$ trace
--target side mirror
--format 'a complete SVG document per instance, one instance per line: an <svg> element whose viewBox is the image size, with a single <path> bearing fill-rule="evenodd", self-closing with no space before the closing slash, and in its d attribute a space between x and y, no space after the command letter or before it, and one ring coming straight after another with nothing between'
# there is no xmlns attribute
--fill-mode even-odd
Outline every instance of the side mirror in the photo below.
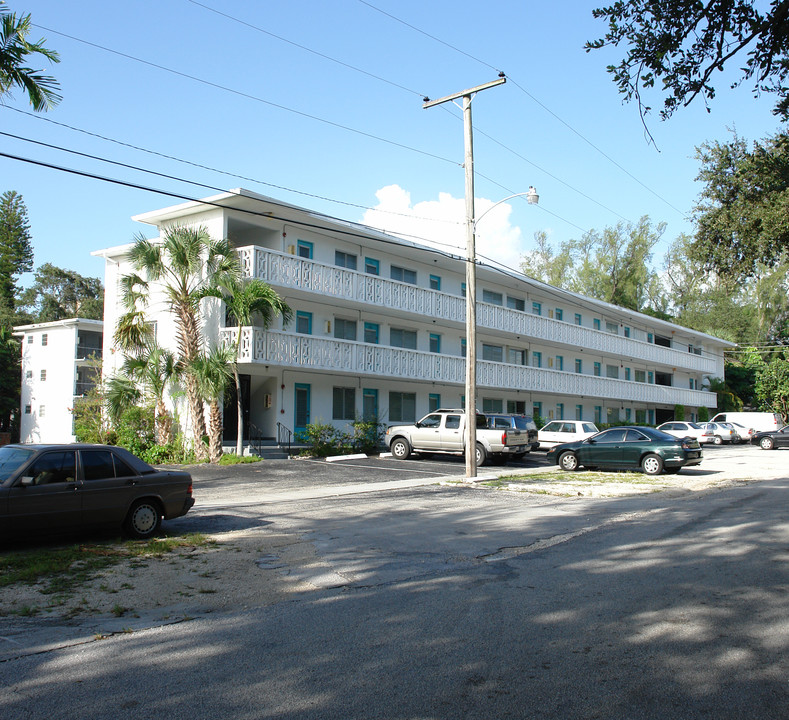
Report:
<svg viewBox="0 0 789 720"><path fill-rule="evenodd" d="M22 475L20 484L23 486L28 486L33 485L35 479L31 476L23 476Z"/></svg>

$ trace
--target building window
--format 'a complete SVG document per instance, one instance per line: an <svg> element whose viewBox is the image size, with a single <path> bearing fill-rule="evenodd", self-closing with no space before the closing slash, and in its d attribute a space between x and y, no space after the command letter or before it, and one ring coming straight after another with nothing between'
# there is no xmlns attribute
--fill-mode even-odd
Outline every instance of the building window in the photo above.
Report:
<svg viewBox="0 0 789 720"><path fill-rule="evenodd" d="M27 340L28 344L32 344L34 341L34 337L33 335L29 335L28 337L27 335Z"/></svg>
<svg viewBox="0 0 789 720"><path fill-rule="evenodd" d="M428 396L428 412L435 412L441 407L440 394L430 393Z"/></svg>
<svg viewBox="0 0 789 720"><path fill-rule="evenodd" d="M467 339L463 338L460 341L460 346L461 356L465 358L467 354L466 349L466 340Z"/></svg>
<svg viewBox="0 0 789 720"><path fill-rule="evenodd" d="M654 426L655 422L655 413L654 409L649 409L648 412L649 424Z"/></svg>
<svg viewBox="0 0 789 720"><path fill-rule="evenodd" d="M376 276L380 275L380 261L376 259L369 258L365 258L365 271L367 274L376 275Z"/></svg>
<svg viewBox="0 0 789 720"><path fill-rule="evenodd" d="M297 244L296 253L298 257L309 259L313 259L313 243L311 242L301 240L297 240Z"/></svg>
<svg viewBox="0 0 789 720"><path fill-rule="evenodd" d="M26 415L30 415L32 413L32 409L31 405L27 404L29 405L25 405L25 413Z"/></svg>
<svg viewBox="0 0 789 720"><path fill-rule="evenodd" d="M652 333L647 333L647 342L649 343L653 343L654 341L654 337Z"/></svg>
<svg viewBox="0 0 789 720"><path fill-rule="evenodd" d="M417 284L417 275L416 271L393 265L390 269L390 275L391 279L402 282L412 284Z"/></svg>
<svg viewBox="0 0 789 720"><path fill-rule="evenodd" d="M33 371L31 370L27 370L25 375L26 379L32 379L33 375Z"/></svg>
<svg viewBox="0 0 789 720"><path fill-rule="evenodd" d="M355 420L355 388L337 387L333 387L333 419L338 420Z"/></svg>
<svg viewBox="0 0 789 720"><path fill-rule="evenodd" d="M581 326L582 324L582 315L579 313L575 313L574 317L575 323L576 325Z"/></svg>
<svg viewBox="0 0 789 720"><path fill-rule="evenodd" d="M364 342L371 344L379 344L379 337L380 325L375 323L364 322Z"/></svg>
<svg viewBox="0 0 789 720"><path fill-rule="evenodd" d="M606 322L606 332L608 332L612 334L618 334L618 324L613 322L607 321Z"/></svg>
<svg viewBox="0 0 789 720"><path fill-rule="evenodd" d="M519 401L507 400L507 413L514 414L520 414L522 415L526 413L526 401Z"/></svg>
<svg viewBox="0 0 789 720"><path fill-rule="evenodd" d="M503 297L502 293L500 293L484 289L483 288L482 299L484 303L502 306L503 304Z"/></svg>
<svg viewBox="0 0 789 720"><path fill-rule="evenodd" d="M646 409L636 409L635 415L636 423L642 424L646 424Z"/></svg>
<svg viewBox="0 0 789 720"><path fill-rule="evenodd" d="M556 356L556 369L560 371L563 371L563 356Z"/></svg>
<svg viewBox="0 0 789 720"><path fill-rule="evenodd" d="M625 419L627 423L631 422L631 417L632 413L631 408L626 408L625 411Z"/></svg>
<svg viewBox="0 0 789 720"><path fill-rule="evenodd" d="M631 369L627 366L624 370L625 380L630 382L631 378Z"/></svg>
<svg viewBox="0 0 789 720"><path fill-rule="evenodd" d="M48 335L49 334L45 333L41 335L41 345L43 346L47 346L48 344Z"/></svg>
<svg viewBox="0 0 789 720"><path fill-rule="evenodd" d="M601 376L601 363L599 362L594 362L593 371L593 375L598 377Z"/></svg>
<svg viewBox="0 0 789 720"><path fill-rule="evenodd" d="M534 301L532 303L532 313L539 316L542 314L542 307L541 303Z"/></svg>
<svg viewBox="0 0 789 720"><path fill-rule="evenodd" d="M356 321L348 320L340 318L335 318L334 325L334 338L339 339L356 341L357 325Z"/></svg>
<svg viewBox="0 0 789 720"><path fill-rule="evenodd" d="M693 390L696 389L696 382L694 378L690 378L689 381L689 389Z"/></svg>
<svg viewBox="0 0 789 720"><path fill-rule="evenodd" d="M560 307L555 309L555 314L554 316L557 321L563 321L563 311Z"/></svg>
<svg viewBox="0 0 789 720"><path fill-rule="evenodd" d="M593 326L595 330L600 330L601 328L601 323L600 319L596 318L594 319L593 320Z"/></svg>
<svg viewBox="0 0 789 720"><path fill-rule="evenodd" d="M575 406L575 420L579 421L583 420L583 404L579 404Z"/></svg>
<svg viewBox="0 0 789 720"><path fill-rule="evenodd" d="M580 359L575 359L575 372L579 374L583 373L582 366L582 360Z"/></svg>
<svg viewBox="0 0 789 720"><path fill-rule="evenodd" d="M557 416L556 414L557 419L562 420L564 419L564 404L562 403L557 403L556 410Z"/></svg>
<svg viewBox="0 0 789 720"><path fill-rule="evenodd" d="M647 374L648 379L646 381L650 384L654 384L654 373L650 370Z"/></svg>
<svg viewBox="0 0 789 720"><path fill-rule="evenodd" d="M507 308L513 309L521 311L525 311L525 301L520 298L509 296L507 296Z"/></svg>
<svg viewBox="0 0 789 720"><path fill-rule="evenodd" d="M516 365L527 365L527 350L510 348L508 350L508 363Z"/></svg>
<svg viewBox="0 0 789 720"><path fill-rule="evenodd" d="M309 335L312 334L312 312L296 311L296 333Z"/></svg>
<svg viewBox="0 0 789 720"><path fill-rule="evenodd" d="M606 367L606 377L614 379L619 379L619 366L607 364Z"/></svg>
<svg viewBox="0 0 789 720"><path fill-rule="evenodd" d="M417 346L417 332L413 330L406 330L404 329L390 328L390 346L415 350Z"/></svg>
<svg viewBox="0 0 789 720"><path fill-rule="evenodd" d="M429 286L431 290L440 291L441 289L441 277L436 275L429 275Z"/></svg>
<svg viewBox="0 0 789 720"><path fill-rule="evenodd" d="M645 383L646 381L646 372L643 370L636 369L635 372L635 380L636 382Z"/></svg>
<svg viewBox="0 0 789 720"><path fill-rule="evenodd" d="M542 368L542 353L538 351L532 351L532 366L538 368Z"/></svg>
<svg viewBox="0 0 789 720"><path fill-rule="evenodd" d="M465 282L461 282L461 296L465 298L466 296L466 284Z"/></svg>
<svg viewBox="0 0 789 720"><path fill-rule="evenodd" d="M47 372L46 369L42 369L40 372L40 380L42 381L46 381L47 376Z"/></svg>
<svg viewBox="0 0 789 720"><path fill-rule="evenodd" d="M613 408L609 407L607 410L607 423L612 424L616 424L620 422L620 413L619 408Z"/></svg>
<svg viewBox="0 0 789 720"><path fill-rule="evenodd" d="M630 338L631 336L631 328L627 326L624 326L624 335L626 338Z"/></svg>
<svg viewBox="0 0 789 720"><path fill-rule="evenodd" d="M389 392L389 419L393 422L404 422L413 423L416 419L416 393Z"/></svg>
<svg viewBox="0 0 789 720"><path fill-rule="evenodd" d="M532 413L535 418L538 417L542 418L542 402L534 402L533 404L533 408Z"/></svg>
<svg viewBox="0 0 789 720"><path fill-rule="evenodd" d="M335 265L352 270L357 270L357 256L337 250L335 252Z"/></svg>
<svg viewBox="0 0 789 720"><path fill-rule="evenodd" d="M597 423L601 423L602 421L602 406L594 406L594 422Z"/></svg>
<svg viewBox="0 0 789 720"><path fill-rule="evenodd" d="M491 345L483 343L482 348L482 359L487 361L498 362L503 362L503 347L501 346Z"/></svg>
<svg viewBox="0 0 789 720"><path fill-rule="evenodd" d="M429 351L432 353L441 353L441 334L430 333L429 338Z"/></svg>
<svg viewBox="0 0 789 720"><path fill-rule="evenodd" d="M45 409L46 411L45 405L41 405L39 409L39 417L44 417L45 415Z"/></svg>
<svg viewBox="0 0 789 720"><path fill-rule="evenodd" d="M503 413L503 400L499 398L483 398L483 413Z"/></svg>
<svg viewBox="0 0 789 720"><path fill-rule="evenodd" d="M363 418L366 420L378 421L378 389L363 389Z"/></svg>

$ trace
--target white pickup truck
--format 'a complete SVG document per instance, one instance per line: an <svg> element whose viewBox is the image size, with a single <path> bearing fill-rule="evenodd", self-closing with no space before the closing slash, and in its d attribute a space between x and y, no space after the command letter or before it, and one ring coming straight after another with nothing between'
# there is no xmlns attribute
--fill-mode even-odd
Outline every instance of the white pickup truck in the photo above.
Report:
<svg viewBox="0 0 789 720"><path fill-rule="evenodd" d="M387 428L385 437L386 443L395 458L406 459L414 452L462 454L465 452L465 427L466 414L464 410L449 410L441 409L429 414L413 425L397 425ZM523 455L531 449L528 431L510 428L506 429L489 429L486 416L478 413L476 417L476 464L481 467L489 458L506 462L507 458Z"/></svg>

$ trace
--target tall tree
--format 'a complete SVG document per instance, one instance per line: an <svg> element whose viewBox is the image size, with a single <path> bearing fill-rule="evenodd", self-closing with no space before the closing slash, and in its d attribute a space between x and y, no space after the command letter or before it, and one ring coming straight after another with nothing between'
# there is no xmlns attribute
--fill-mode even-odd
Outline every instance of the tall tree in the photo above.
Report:
<svg viewBox="0 0 789 720"><path fill-rule="evenodd" d="M45 263L36 270L34 284L20 295L19 306L32 314L36 322L47 322L71 318L95 319L99 320L103 319L104 290L100 278L83 277L77 272L60 268L50 263Z"/></svg>
<svg viewBox="0 0 789 720"><path fill-rule="evenodd" d="M128 254L129 261L137 273L123 278L126 307L131 314L139 313L154 290L159 289L167 299L170 312L174 315L179 355L185 369L184 384L193 424L195 453L199 460L207 457L202 438L207 434L202 400L192 363L199 355L204 344L200 316L200 301L204 288L224 275L236 272L237 258L227 240L213 240L205 227L175 226L166 229L160 241L152 241L142 237L137 238Z"/></svg>
<svg viewBox="0 0 789 720"><path fill-rule="evenodd" d="M57 104L62 98L57 92L59 85L53 77L44 74L40 71L27 66L35 55L53 63L59 63L59 57L57 53L45 47L43 39L32 43L28 38L32 25L30 14L19 16L9 11L4 1L0 5L0 98L10 94L14 86L23 89L35 111L45 111Z"/></svg>
<svg viewBox="0 0 789 720"><path fill-rule="evenodd" d="M16 283L20 275L31 270L33 266L33 250L30 229L26 207L20 195L14 191L5 191L0 198L0 310L11 315L15 311L18 289Z"/></svg>
<svg viewBox="0 0 789 720"><path fill-rule="evenodd" d="M767 9L758 8L756 0L621 0L611 5L593 10L594 17L608 22L608 29L604 37L586 43L586 51L621 45L627 47L621 62L607 67L625 100L636 100L642 118L650 109L642 94L660 83L663 96L662 119L670 117L677 108L689 104L699 96L705 104L716 95L712 79L714 74L733 62L739 62L739 77L734 83L752 82L754 93L773 92L778 98L774 112L786 120L789 113L789 88L785 85L789 71L789 1L772 0Z"/></svg>
<svg viewBox="0 0 789 720"><path fill-rule="evenodd" d="M222 454L222 411L221 400L232 379L233 373L231 369L235 355L235 350L227 345L213 347L207 355L200 355L191 361L189 369L197 380L198 388L202 398L209 404L209 462L214 463L218 462Z"/></svg>
<svg viewBox="0 0 789 720"><path fill-rule="evenodd" d="M285 301L266 283L256 278L243 280L238 272L218 277L219 282L204 291L204 295L220 298L225 302L227 314L235 323L238 328L236 338L232 365L237 399L237 428L236 455L241 456L243 449L243 401L238 363L241 347L243 327L252 325L254 319L259 326L267 329L276 317L281 316L286 323L290 321L292 311Z"/></svg>

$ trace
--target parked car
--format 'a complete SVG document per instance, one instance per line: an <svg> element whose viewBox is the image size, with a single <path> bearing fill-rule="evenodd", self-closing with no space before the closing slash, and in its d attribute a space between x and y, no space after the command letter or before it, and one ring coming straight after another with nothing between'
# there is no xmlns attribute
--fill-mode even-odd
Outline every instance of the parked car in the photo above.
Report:
<svg viewBox="0 0 789 720"><path fill-rule="evenodd" d="M740 442L740 438L734 427L727 423L722 423L702 422L697 424L705 430L711 430L713 433L713 444L718 445L725 443L735 444Z"/></svg>
<svg viewBox="0 0 789 720"><path fill-rule="evenodd" d="M527 440L528 444L523 452L513 454L511 457L516 460L521 458L526 454L539 447L538 436L538 429L532 417L527 415L486 413L487 421L487 425L488 429L507 430L509 429L522 431L527 433Z"/></svg>
<svg viewBox="0 0 789 720"><path fill-rule="evenodd" d="M159 530L162 520L185 515L193 505L192 478L186 471L158 471L121 447L79 444L55 445L14 444L0 447L0 533L21 537L32 537L53 531L80 530L97 527L116 528L135 538L142 539L153 537Z"/></svg>
<svg viewBox="0 0 789 720"><path fill-rule="evenodd" d="M657 475L663 472L676 473L683 467L701 464L702 458L701 446L696 439L687 437L680 439L656 429L645 427L626 426L605 430L584 440L559 445L549 450L547 457L549 461L559 465L563 470L572 471L582 466L588 469L642 469L647 475Z"/></svg>
<svg viewBox="0 0 789 720"><path fill-rule="evenodd" d="M657 429L678 438L691 437L696 439L701 443L713 443L715 439L712 430L705 429L695 422L671 421L659 425Z"/></svg>
<svg viewBox="0 0 789 720"><path fill-rule="evenodd" d="M776 413L764 412L730 412L726 412L717 414L711 418L710 422L734 422L739 423L746 427L752 428L756 431L778 431L784 424L780 415Z"/></svg>
<svg viewBox="0 0 789 720"><path fill-rule="evenodd" d="M776 431L771 431L755 432L751 439L751 443L759 445L763 450L770 450L789 446L789 424Z"/></svg>
<svg viewBox="0 0 789 720"><path fill-rule="evenodd" d="M732 426L736 431L740 437L742 443L746 443L750 441L754 433L754 429L750 427L746 427L739 423L735 422L728 423L720 423L723 424L728 424Z"/></svg>
<svg viewBox="0 0 789 720"><path fill-rule="evenodd" d="M594 423L586 421L555 420L546 424L538 433L539 448L548 448L553 447L559 444L581 440L600 431Z"/></svg>

